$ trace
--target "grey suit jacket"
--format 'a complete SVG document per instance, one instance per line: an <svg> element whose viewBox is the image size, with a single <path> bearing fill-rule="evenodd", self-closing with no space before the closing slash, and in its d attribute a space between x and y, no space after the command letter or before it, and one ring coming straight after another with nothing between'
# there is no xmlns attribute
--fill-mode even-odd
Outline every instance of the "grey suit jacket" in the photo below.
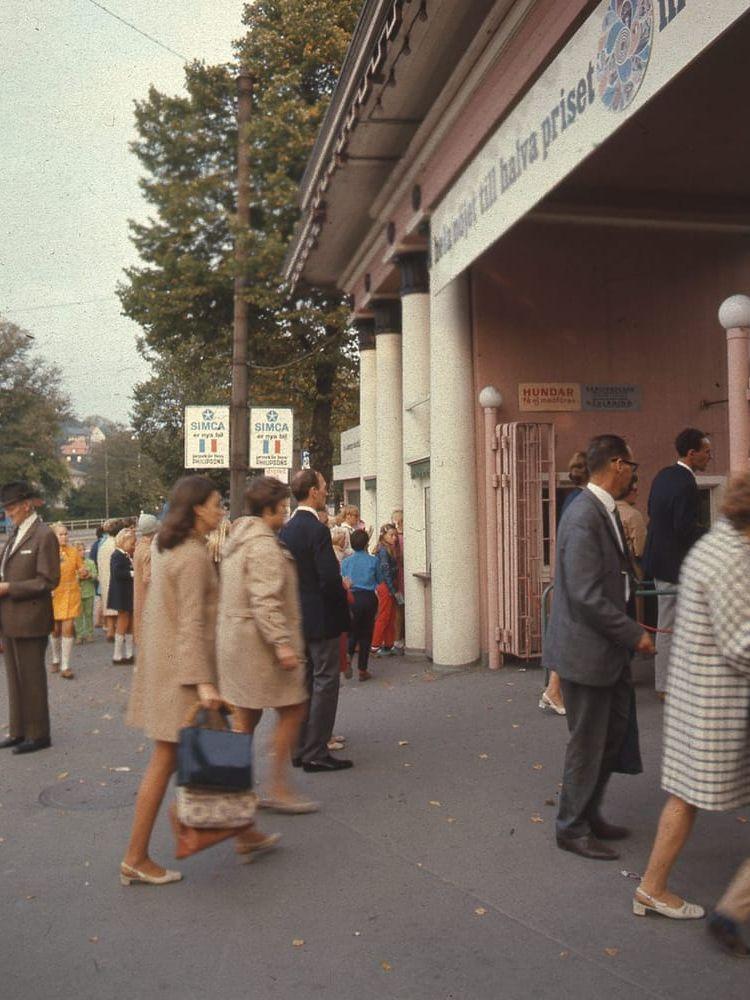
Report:
<svg viewBox="0 0 750 1000"><path fill-rule="evenodd" d="M627 665L643 631L626 613L624 572L629 572L631 565L619 546L613 524L604 506L590 490L585 489L575 503L571 504L562 519L558 530L554 588L551 614L543 647L543 663L566 680L593 686L612 686Z"/></svg>
<svg viewBox="0 0 750 1000"><path fill-rule="evenodd" d="M0 633L10 638L30 638L46 636L52 630L53 620L51 592L58 586L60 574L60 551L56 535L46 524L37 519L20 543L8 557L4 570L4 581L9 584L9 594L0 598Z"/></svg>

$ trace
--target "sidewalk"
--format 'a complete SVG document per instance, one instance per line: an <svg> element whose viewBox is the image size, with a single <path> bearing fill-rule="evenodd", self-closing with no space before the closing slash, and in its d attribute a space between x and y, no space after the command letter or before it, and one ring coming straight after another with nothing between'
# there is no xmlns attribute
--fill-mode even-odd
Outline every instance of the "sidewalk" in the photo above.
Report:
<svg viewBox="0 0 750 1000"><path fill-rule="evenodd" d="M100 641L76 650L76 681L51 677L54 749L22 758L5 751L0 759L1 991L8 999L171 998L381 1000L502 1000L646 997L739 1000L748 996L748 968L711 948L702 922L687 924L632 916L629 903L636 883L620 873L643 870L662 800L658 782L661 707L645 683L638 688L645 775L613 778L605 815L635 828L619 863L588 862L557 850L554 843L555 804L566 737L565 721L537 710L540 670L436 672L427 663L392 659L374 663L375 681L343 683L337 732L344 734L355 768L337 774L299 775L300 785L324 805L318 815L293 817L259 814L263 828L283 832L283 848L248 865L234 855L230 842L180 864L186 881L162 888L119 886L116 870L129 829L133 797L148 751L145 739L122 724L130 669L110 665L111 647ZM712 904L750 848L750 809L740 814L702 816L675 876L674 889L703 904ZM171 833L163 815L154 838L153 856L172 865ZM4 684L0 698L0 724L8 717ZM257 741L261 758L266 722Z"/></svg>

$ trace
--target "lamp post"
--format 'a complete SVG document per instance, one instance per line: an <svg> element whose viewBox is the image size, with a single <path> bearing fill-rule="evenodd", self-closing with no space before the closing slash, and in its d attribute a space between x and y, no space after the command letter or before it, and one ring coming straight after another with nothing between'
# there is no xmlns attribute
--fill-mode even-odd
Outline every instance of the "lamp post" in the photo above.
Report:
<svg viewBox="0 0 750 1000"><path fill-rule="evenodd" d="M487 615L487 627L489 662L489 669L498 670L502 663L495 632L498 625L499 607L498 522L495 483L496 469L495 454L497 447L496 429L499 409L502 405L502 394L495 386L489 385L480 390L478 401L484 412L485 444L486 541Z"/></svg>
<svg viewBox="0 0 750 1000"><path fill-rule="evenodd" d="M726 331L727 345L729 445L730 459L730 472L734 474L747 471L750 451L750 411L748 407L748 391L750 379L750 297L743 295L733 295L722 303L719 310L719 321Z"/></svg>

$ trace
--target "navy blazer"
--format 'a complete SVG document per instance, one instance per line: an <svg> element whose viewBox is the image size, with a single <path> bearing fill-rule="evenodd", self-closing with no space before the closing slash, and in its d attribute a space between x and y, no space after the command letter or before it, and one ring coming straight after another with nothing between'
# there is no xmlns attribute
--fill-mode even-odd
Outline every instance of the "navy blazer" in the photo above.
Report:
<svg viewBox="0 0 750 1000"><path fill-rule="evenodd" d="M695 477L691 471L677 463L659 471L652 484L648 504L649 525L642 563L645 577L673 583L678 583L681 565L688 552L707 529L699 523L699 490Z"/></svg>
<svg viewBox="0 0 750 1000"><path fill-rule="evenodd" d="M339 564L333 549L330 531L312 512L303 510L296 512L279 533L280 538L294 556L297 565L304 636L306 640L330 639L350 630L350 616L346 594L342 582Z"/></svg>

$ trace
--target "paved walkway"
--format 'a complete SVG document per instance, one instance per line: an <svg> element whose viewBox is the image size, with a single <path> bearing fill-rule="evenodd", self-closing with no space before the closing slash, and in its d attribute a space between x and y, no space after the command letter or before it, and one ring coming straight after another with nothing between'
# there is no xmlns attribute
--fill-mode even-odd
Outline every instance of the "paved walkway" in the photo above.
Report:
<svg viewBox="0 0 750 1000"><path fill-rule="evenodd" d="M55 747L23 759L4 752L0 769L0 971L3 996L10 998L170 998L380 1000L483 1000L541 998L747 998L749 969L711 949L702 923L685 925L629 913L634 882L620 872L642 870L662 799L658 784L660 706L645 684L638 689L646 775L612 780L606 815L636 828L619 864L587 862L555 849L553 823L565 734L565 721L537 711L540 671L436 673L425 663L396 659L376 663L377 680L343 687L337 730L346 735L355 769L335 775L301 775L299 781L325 808L313 817L262 817L263 826L284 832L283 848L246 866L227 843L183 863L185 882L164 888L119 886L116 871L130 823L132 799L147 753L143 738L122 725L130 669L110 665L111 648L100 640L79 652L75 682L51 678ZM749 810L736 814L702 817L678 870L673 887L709 905L750 850ZM171 834L163 817L155 835L154 856L171 860ZM4 689L0 698L0 724L8 714Z"/></svg>

